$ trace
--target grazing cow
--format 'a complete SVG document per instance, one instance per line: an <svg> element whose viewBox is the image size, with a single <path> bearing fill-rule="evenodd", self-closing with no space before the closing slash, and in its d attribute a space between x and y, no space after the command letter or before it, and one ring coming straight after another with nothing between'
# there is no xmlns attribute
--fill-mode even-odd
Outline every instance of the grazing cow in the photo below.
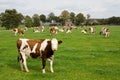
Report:
<svg viewBox="0 0 120 80"><path fill-rule="evenodd" d="M94 33L95 33L95 28L91 27L90 26L89 31L91 34Z"/></svg>
<svg viewBox="0 0 120 80"><path fill-rule="evenodd" d="M100 30L100 35L104 35L105 37L109 37L109 35L110 33L108 28L103 27L101 31Z"/></svg>
<svg viewBox="0 0 120 80"><path fill-rule="evenodd" d="M66 33L71 33L71 29L67 29Z"/></svg>
<svg viewBox="0 0 120 80"><path fill-rule="evenodd" d="M70 26L70 29L76 29L78 28L74 26Z"/></svg>
<svg viewBox="0 0 120 80"><path fill-rule="evenodd" d="M24 27L24 31L27 31L29 29L26 27Z"/></svg>
<svg viewBox="0 0 120 80"><path fill-rule="evenodd" d="M37 27L35 27L33 32L35 33L40 32L39 28Z"/></svg>
<svg viewBox="0 0 120 80"><path fill-rule="evenodd" d="M18 33L20 35L24 35L24 31L19 28L14 28L13 30L15 37Z"/></svg>
<svg viewBox="0 0 120 80"><path fill-rule="evenodd" d="M43 26L41 26L41 32L44 32L45 31L45 27Z"/></svg>
<svg viewBox="0 0 120 80"><path fill-rule="evenodd" d="M87 34L87 30L85 29L83 29L82 31L81 29L81 33L86 34Z"/></svg>
<svg viewBox="0 0 120 80"><path fill-rule="evenodd" d="M57 34L57 32L54 26L50 28L50 34L52 35Z"/></svg>
<svg viewBox="0 0 120 80"><path fill-rule="evenodd" d="M41 39L37 40L27 39L20 39L17 41L18 55L18 61L20 61L21 70L25 69L26 72L29 72L26 61L27 58L42 58L42 72L45 73L46 60L48 59L49 62L50 60L50 71L53 72L54 72L53 69L53 65L54 51L56 51L58 47L59 44L63 42L60 40L58 42L58 40L54 38L52 39Z"/></svg>
<svg viewBox="0 0 120 80"><path fill-rule="evenodd" d="M61 28L57 30L60 32L64 32L65 31Z"/></svg>

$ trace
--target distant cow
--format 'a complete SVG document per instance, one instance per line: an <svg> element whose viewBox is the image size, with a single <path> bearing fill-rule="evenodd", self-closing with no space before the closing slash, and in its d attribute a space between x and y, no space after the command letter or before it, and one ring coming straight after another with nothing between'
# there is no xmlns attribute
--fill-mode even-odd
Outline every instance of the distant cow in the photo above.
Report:
<svg viewBox="0 0 120 80"><path fill-rule="evenodd" d="M59 44L63 42L60 40L58 42L58 40L54 38L52 39L41 39L37 40L27 39L20 39L17 41L18 55L18 61L20 61L21 70L25 69L26 72L29 72L26 61L27 58L42 58L42 72L45 73L46 60L48 59L49 62L50 60L50 71L53 72L54 72L53 69L53 65L54 51L56 51L58 47Z"/></svg>
<svg viewBox="0 0 120 80"><path fill-rule="evenodd" d="M29 29L26 27L24 27L24 31L27 31Z"/></svg>
<svg viewBox="0 0 120 80"><path fill-rule="evenodd" d="M44 32L45 28L43 25L42 28L41 32Z"/></svg>
<svg viewBox="0 0 120 80"><path fill-rule="evenodd" d="M91 27L90 26L89 31L91 34L94 33L95 33L95 28Z"/></svg>
<svg viewBox="0 0 120 80"><path fill-rule="evenodd" d="M65 31L61 28L57 30L60 32L64 32Z"/></svg>
<svg viewBox="0 0 120 80"><path fill-rule="evenodd" d="M87 34L87 30L85 29L83 29L82 31L81 29L81 33L86 34Z"/></svg>
<svg viewBox="0 0 120 80"><path fill-rule="evenodd" d="M100 32L100 35L104 35L105 37L109 37L110 32L108 28L103 27Z"/></svg>
<svg viewBox="0 0 120 80"><path fill-rule="evenodd" d="M56 28L54 26L50 28L50 34L52 35L57 34Z"/></svg>
<svg viewBox="0 0 120 80"><path fill-rule="evenodd" d="M66 32L67 33L71 33L71 29L67 29Z"/></svg>
<svg viewBox="0 0 120 80"><path fill-rule="evenodd" d="M34 27L34 31L33 32L35 33L40 32L39 27Z"/></svg>
<svg viewBox="0 0 120 80"><path fill-rule="evenodd" d="M18 33L20 35L24 35L24 31L22 29L18 28L14 28L13 30L15 37Z"/></svg>

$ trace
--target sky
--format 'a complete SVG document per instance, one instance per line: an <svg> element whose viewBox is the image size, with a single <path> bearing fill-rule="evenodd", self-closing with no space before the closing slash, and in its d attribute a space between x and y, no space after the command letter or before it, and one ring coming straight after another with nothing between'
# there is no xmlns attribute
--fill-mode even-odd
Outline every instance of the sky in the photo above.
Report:
<svg viewBox="0 0 120 80"><path fill-rule="evenodd" d="M112 16L120 17L120 0L0 0L0 13L5 12L6 9L16 9L18 13L21 13L26 16L26 15L33 16L35 14L41 15L42 14L46 14L44 15L48 16L48 14L52 12L57 16L59 16L63 10L68 10L70 12L74 12L76 14L80 13L84 14L85 18L87 15L88 14L90 14L90 17L93 18L105 18L114 17Z"/></svg>

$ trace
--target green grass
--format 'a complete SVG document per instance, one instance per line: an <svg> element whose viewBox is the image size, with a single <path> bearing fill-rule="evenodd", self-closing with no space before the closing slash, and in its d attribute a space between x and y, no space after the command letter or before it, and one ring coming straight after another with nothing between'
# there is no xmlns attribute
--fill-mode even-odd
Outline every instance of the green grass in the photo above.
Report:
<svg viewBox="0 0 120 80"><path fill-rule="evenodd" d="M17 61L17 55L16 40L22 37L20 36L14 36L11 30L7 31L0 31L0 78L2 80L2 79L7 80L120 80L120 26L93 26L96 27L96 33L94 34L89 34L83 35L85 34L80 33L81 29L73 30L72 33L68 34L64 33L59 33L55 36L51 36L50 37L49 32L48 28L44 33L33 33L31 29L25 32L25 36L23 38L37 39L44 38L51 38L55 37L58 39L63 41L63 42L59 47L58 51L55 52L54 67L54 73L50 73L49 67L49 63L47 61L46 69L46 73L44 74L42 74L41 67L42 69L41 60L42 59L28 59L27 63L29 68L30 72L28 73L21 71L20 70L20 66L18 62ZM108 38L104 38L103 36L99 35L99 31L101 30L101 27L109 27L110 31L110 37ZM87 28L89 27L88 25Z"/></svg>

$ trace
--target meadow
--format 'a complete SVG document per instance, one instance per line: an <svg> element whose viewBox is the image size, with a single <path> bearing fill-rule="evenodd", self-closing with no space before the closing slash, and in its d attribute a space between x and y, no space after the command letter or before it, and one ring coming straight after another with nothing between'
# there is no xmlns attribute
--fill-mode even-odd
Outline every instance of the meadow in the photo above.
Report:
<svg viewBox="0 0 120 80"><path fill-rule="evenodd" d="M81 33L81 28L79 29L72 30L72 33L66 34L65 32L63 33L58 32L58 34L54 36L50 36L49 34L49 30L47 27L44 33L33 33L33 32L32 28L27 31L26 31L24 36L14 36L12 32L12 30L5 30L2 28L0 28L0 80L120 80L120 26L119 26L97 25L99 26L92 26L97 28L95 34L86 34L86 35ZM40 58L36 59L28 59L27 61L28 67L30 71L29 73L22 71L20 71L20 66L18 61L17 63L17 58L18 54L17 52L16 43L17 39L22 38L39 39L48 38L52 38L54 37L58 39L58 40L62 40L63 42L55 53L55 57L53 67L55 72L51 73L49 68L49 64L47 61L46 68L46 72L44 75L41 70L42 66ZM104 36L99 35L99 33L102 27L108 27L110 30L110 37L108 38L102 37ZM89 27L88 25L87 28Z"/></svg>

